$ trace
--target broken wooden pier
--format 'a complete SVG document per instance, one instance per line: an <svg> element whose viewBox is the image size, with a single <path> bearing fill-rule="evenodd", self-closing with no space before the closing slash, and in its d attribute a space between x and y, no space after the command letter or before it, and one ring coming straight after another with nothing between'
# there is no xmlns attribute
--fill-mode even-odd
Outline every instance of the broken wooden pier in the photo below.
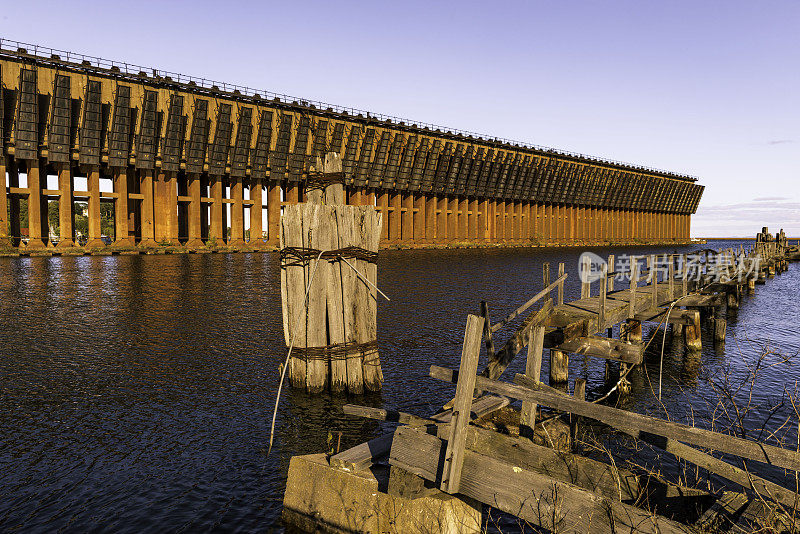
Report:
<svg viewBox="0 0 800 534"><path fill-rule="evenodd" d="M611 393L624 394L626 372L643 362L642 322L669 324L685 337L687 352L700 349L701 312L714 322L715 341L725 340L722 310L736 308L749 285L786 269L790 248L781 233L774 238L765 230L751 249L702 250L698 256L670 255L660 264L655 257L634 258L625 274L626 284L618 285L613 258L592 270L584 263L581 290L581 298L565 303L564 283L567 278L563 263L551 283L549 266L545 265L542 289L510 315L492 324L487 303L482 303L480 314L467 317L459 369L431 366L430 377L455 385L455 398L439 413L427 416L346 404L346 414L398 424L394 431L329 457L322 455L292 458L284 514L291 523L336 531L425 532L481 532L481 506L493 507L550 532L680 532L733 530L741 532L766 519L765 506L773 502L778 510L798 510L799 494L709 453L716 452L800 472L800 453L765 442L759 442L620 409L603 403ZM576 427L590 420L658 448L727 480L731 486L719 495L667 483L577 453ZM566 381L568 354L599 358L620 365L618 378L609 382L607 394L591 403L585 399L585 381L577 378L571 395L558 383ZM512 383L499 380L513 358L527 347L525 373L515 375ZM686 499L684 518L664 515L659 503L668 496ZM792 517L769 516L776 529L797 529ZM550 350L550 386L540 381L545 348ZM360 484L368 489L361 502L344 490ZM498 332L516 326L506 341L495 350ZM313 465L314 484L299 484ZM488 358L485 367L479 370L479 358L484 345ZM616 326L619 337L610 337Z"/></svg>

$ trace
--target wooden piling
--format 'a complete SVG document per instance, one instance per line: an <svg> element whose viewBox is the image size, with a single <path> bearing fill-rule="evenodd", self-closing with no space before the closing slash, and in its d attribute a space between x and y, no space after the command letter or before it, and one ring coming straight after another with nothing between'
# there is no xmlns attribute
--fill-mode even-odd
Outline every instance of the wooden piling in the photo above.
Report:
<svg viewBox="0 0 800 534"><path fill-rule="evenodd" d="M580 421L581 417L574 414L570 414L570 445L574 453L577 449L577 441ZM574 385L573 398L581 401L585 400L586 388L586 380L582 378L576 378Z"/></svg>
<svg viewBox="0 0 800 534"><path fill-rule="evenodd" d="M727 320L724 318L718 316L714 318L714 339L716 342L720 342L724 343L726 336Z"/></svg>
<svg viewBox="0 0 800 534"><path fill-rule="evenodd" d="M686 325L684 328L684 341L687 348L691 351L698 351L702 350L701 331L700 312L697 310L691 310L695 313L692 319L692 324Z"/></svg>
<svg viewBox="0 0 800 534"><path fill-rule="evenodd" d="M334 392L362 393L365 387L370 390L380 390L383 379L376 342L377 290L377 266L370 254L377 253L383 219L373 206L347 206L345 200L341 161L336 153L328 153L323 163L319 157L315 166L310 169L304 192L307 203L286 205L281 221L281 287L284 312L284 332L287 345L294 342L288 370L291 384L317 394L328 387Z"/></svg>
<svg viewBox="0 0 800 534"><path fill-rule="evenodd" d="M627 319L625 323L621 325L621 339L628 343L642 343L642 326L641 321L633 319Z"/></svg>
<svg viewBox="0 0 800 534"><path fill-rule="evenodd" d="M569 358L568 353L554 349L550 349L550 371L549 376L551 385L556 384L568 382L568 370Z"/></svg>
<svg viewBox="0 0 800 534"><path fill-rule="evenodd" d="M306 348L326 347L328 344L326 324L327 306L327 279L329 275L330 265L326 259L314 259L309 260L306 270L306 280L310 282L310 287L307 304ZM323 205L309 203L300 206L306 209L301 211L303 234L303 247L310 249L327 250L330 242L329 236L332 230L329 211ZM307 390L312 393L320 393L328 384L328 362L325 357L307 357ZM314 272L314 280L310 279Z"/></svg>
<svg viewBox="0 0 800 534"><path fill-rule="evenodd" d="M349 265L340 265L343 303L343 320L345 335L345 342L349 344L358 344L363 337L357 325L363 315L360 311L364 296L363 281L359 280L357 273ZM358 232L363 224L364 211L363 207L357 207L354 215L345 209L337 210L338 245L341 249L356 245L360 240L356 237ZM363 365L363 355L359 352L347 354L345 361L345 368L347 388L350 393L357 394L363 393L364 382ZM355 259L350 261L352 265L362 273L367 262Z"/></svg>
<svg viewBox="0 0 800 534"><path fill-rule="evenodd" d="M281 268L282 312L283 316L284 336L287 346L306 347L307 313L305 303L306 277L305 269L302 265L292 265ZM281 219L280 244L281 248L292 247L302 247L302 224L299 210L288 210ZM306 363L304 358L294 355L289 359L287 372L291 386L297 388L305 388L306 382Z"/></svg>
<svg viewBox="0 0 800 534"><path fill-rule="evenodd" d="M525 375L539 383L541 371L543 347L545 330L543 326L536 325L533 328L528 346L528 351ZM521 435L530 439L533 439L536 417L537 404L528 402L522 404L521 412L520 431Z"/></svg>
<svg viewBox="0 0 800 534"><path fill-rule="evenodd" d="M377 337L377 264L373 262L365 262L366 264L364 272L371 284L361 283L367 289L367 306L368 314L361 325L365 328L364 342L375 341ZM382 389L383 377L378 349L376 347L364 351L364 377L365 387L373 392ZM368 210L365 219L367 223L362 229L364 237L365 247L368 250L377 252L383 224L382 215L374 210Z"/></svg>

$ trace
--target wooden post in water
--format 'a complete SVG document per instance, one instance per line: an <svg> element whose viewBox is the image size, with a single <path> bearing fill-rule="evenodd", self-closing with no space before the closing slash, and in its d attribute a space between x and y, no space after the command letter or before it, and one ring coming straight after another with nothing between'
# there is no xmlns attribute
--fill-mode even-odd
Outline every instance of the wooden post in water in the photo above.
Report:
<svg viewBox="0 0 800 534"><path fill-rule="evenodd" d="M684 341L687 348L692 351L698 351L702 350L700 312L696 308L693 312L692 324L684 326Z"/></svg>
<svg viewBox="0 0 800 534"><path fill-rule="evenodd" d="M580 266L581 274L583 275L582 280L581 289L581 293L580 298L582 299L591 297L591 286L588 280L590 269L590 261L588 257L584 257Z"/></svg>
<svg viewBox="0 0 800 534"><path fill-rule="evenodd" d="M574 453L577 449L578 427L581 417L574 414L570 414L570 440L571 448ZM577 378L574 385L573 398L581 401L585 400L586 384L586 380L582 378Z"/></svg>
<svg viewBox="0 0 800 534"><path fill-rule="evenodd" d="M550 351L550 370L549 377L551 385L566 382L568 381L568 373L569 357L567 353L560 350L552 349Z"/></svg>
<svg viewBox="0 0 800 534"><path fill-rule="evenodd" d="M715 315L714 322L714 341L720 343L724 343L726 338L726 331L727 323L726 319Z"/></svg>
<svg viewBox="0 0 800 534"><path fill-rule="evenodd" d="M536 382L540 379L545 328L544 326L535 325L529 343L525 374ZM521 410L520 435L533 440L535 426L537 405L535 403L523 402Z"/></svg>
<svg viewBox="0 0 800 534"><path fill-rule="evenodd" d="M280 225L282 307L285 342L293 347L287 370L291 386L317 393L329 387L334 392L362 393L364 389L379 390L383 380L376 340L377 292L377 273L376 260L383 217L371 206L345 206L344 183L341 161L337 153L328 153L323 163L318 157L316 166L311 168L305 183L306 203L285 206Z"/></svg>

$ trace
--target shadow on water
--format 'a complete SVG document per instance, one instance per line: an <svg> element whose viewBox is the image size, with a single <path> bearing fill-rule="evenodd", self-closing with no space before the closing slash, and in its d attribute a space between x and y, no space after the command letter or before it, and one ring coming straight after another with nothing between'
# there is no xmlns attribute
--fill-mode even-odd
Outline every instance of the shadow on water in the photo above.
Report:
<svg viewBox="0 0 800 534"><path fill-rule="evenodd" d="M279 408L274 452L267 456L271 412L278 380L278 366L284 357L277 255L265 254L23 258L0 258L0 347L0 530L68 531L261 530L281 527L279 517L290 456L353 446L389 429L376 422L343 416L340 406L352 402L428 415L451 397L453 387L426 377L430 365L458 366L466 314L478 312L480 300L486 300L496 321L541 287L542 262L567 263L566 300L578 298L577 249L473 249L434 251L384 251L379 260L379 285L392 299L379 305L378 336L386 383L382 393L350 398L288 391ZM798 321L798 269L796 265L763 287L729 319L728 351L753 351L738 340L745 334L796 352L800 338L791 328L775 328L779 322ZM692 395L703 388L702 368L724 365L728 353L715 350L705 329L701 356L687 359L676 346L665 354L663 384L665 400L705 409ZM633 392L628 402L636 410L654 410L650 385L658 373L658 358L648 357L646 369L632 376ZM589 379L589 396L601 394L604 369L601 361L572 357L570 375ZM779 369L766 377L769 386L779 389L797 378L797 368ZM593 249L597 254L671 252L675 249ZM523 370L522 358L511 365L507 377Z"/></svg>

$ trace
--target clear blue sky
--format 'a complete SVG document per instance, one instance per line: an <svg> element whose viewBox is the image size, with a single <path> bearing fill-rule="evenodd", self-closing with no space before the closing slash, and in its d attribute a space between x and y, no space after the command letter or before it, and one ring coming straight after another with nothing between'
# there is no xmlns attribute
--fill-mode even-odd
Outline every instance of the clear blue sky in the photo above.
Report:
<svg viewBox="0 0 800 534"><path fill-rule="evenodd" d="M6 2L0 16L0 36L378 112L697 175L707 188L692 227L694 236L753 235L762 225L781 226L800 237L800 1L726 2L641 1L573 2L234 2L28 2Z"/></svg>

